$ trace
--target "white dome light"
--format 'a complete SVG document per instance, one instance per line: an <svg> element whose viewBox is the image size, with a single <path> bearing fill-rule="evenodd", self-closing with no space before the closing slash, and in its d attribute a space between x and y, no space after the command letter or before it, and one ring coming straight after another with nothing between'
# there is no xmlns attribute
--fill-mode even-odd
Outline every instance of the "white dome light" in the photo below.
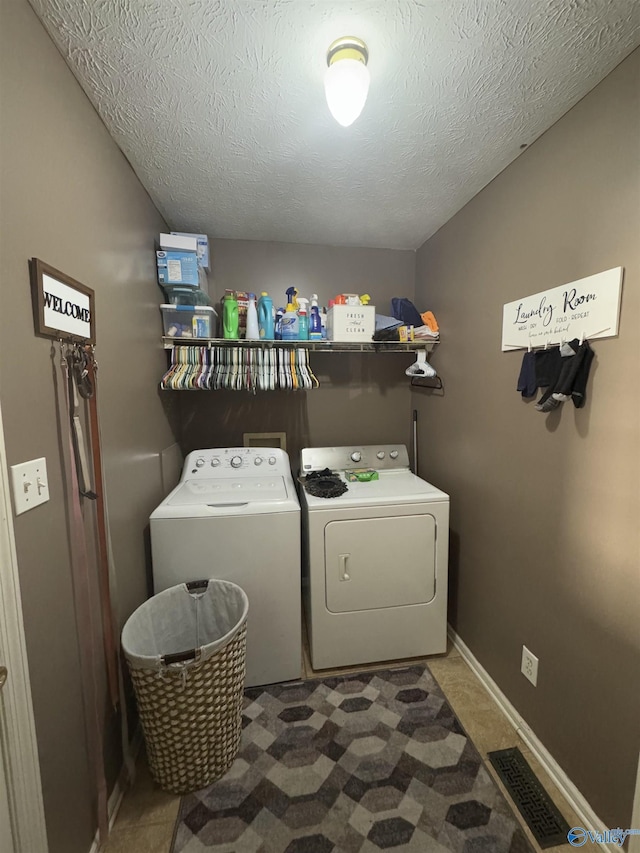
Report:
<svg viewBox="0 0 640 853"><path fill-rule="evenodd" d="M328 67L325 76L325 92L330 111L338 123L345 127L351 125L361 113L365 104L369 88L370 76L366 65L368 58L367 46L361 40L351 37L344 37L333 42L329 49L327 57Z"/></svg>

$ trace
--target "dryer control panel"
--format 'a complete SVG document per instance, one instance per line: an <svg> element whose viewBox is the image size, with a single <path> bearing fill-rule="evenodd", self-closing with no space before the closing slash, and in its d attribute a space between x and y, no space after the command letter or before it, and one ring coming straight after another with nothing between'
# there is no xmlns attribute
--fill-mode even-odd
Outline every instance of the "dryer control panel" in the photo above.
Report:
<svg viewBox="0 0 640 853"><path fill-rule="evenodd" d="M305 473L329 468L334 471L350 470L356 468L369 468L377 470L409 469L409 458L407 449L405 445L375 445L373 446L359 446L306 448L301 451L301 471Z"/></svg>
<svg viewBox="0 0 640 853"><path fill-rule="evenodd" d="M291 476L288 454L279 448L232 447L230 448L217 448L192 451L186 458L182 472L181 481L193 479L212 479L216 478L270 476L274 475Z"/></svg>

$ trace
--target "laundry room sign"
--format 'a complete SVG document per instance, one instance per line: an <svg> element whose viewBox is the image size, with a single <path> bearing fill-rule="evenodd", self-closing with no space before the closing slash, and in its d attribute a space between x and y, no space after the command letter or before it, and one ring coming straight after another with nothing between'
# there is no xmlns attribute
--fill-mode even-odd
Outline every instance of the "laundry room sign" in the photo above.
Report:
<svg viewBox="0 0 640 853"><path fill-rule="evenodd" d="M37 335L57 339L95 343L94 302L94 291L38 259L29 260L35 331Z"/></svg>
<svg viewBox="0 0 640 853"><path fill-rule="evenodd" d="M623 269L618 267L546 291L522 298L503 306L502 351L554 344L575 338L603 338L617 335L620 306Z"/></svg>

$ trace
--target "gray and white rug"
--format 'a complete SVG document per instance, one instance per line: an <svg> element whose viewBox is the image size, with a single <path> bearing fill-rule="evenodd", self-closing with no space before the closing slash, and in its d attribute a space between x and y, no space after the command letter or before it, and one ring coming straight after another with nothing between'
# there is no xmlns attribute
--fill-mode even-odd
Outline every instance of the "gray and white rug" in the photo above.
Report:
<svg viewBox="0 0 640 853"><path fill-rule="evenodd" d="M516 819L428 669L421 665L407 668L364 673L246 690L241 751L229 772L212 786L182 799L171 853L375 853L381 849L419 853L532 853L532 849Z"/></svg>

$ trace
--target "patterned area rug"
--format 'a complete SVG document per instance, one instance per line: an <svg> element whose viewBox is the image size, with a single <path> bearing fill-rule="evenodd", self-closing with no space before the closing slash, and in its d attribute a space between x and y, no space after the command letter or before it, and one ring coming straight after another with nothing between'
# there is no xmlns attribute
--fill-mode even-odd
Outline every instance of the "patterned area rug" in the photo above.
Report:
<svg viewBox="0 0 640 853"><path fill-rule="evenodd" d="M171 853L352 853L388 850L422 853L532 853L531 845L429 671L421 665L408 668L365 673L246 690L243 717L244 729L241 750L229 773L209 788L183 797Z"/></svg>

